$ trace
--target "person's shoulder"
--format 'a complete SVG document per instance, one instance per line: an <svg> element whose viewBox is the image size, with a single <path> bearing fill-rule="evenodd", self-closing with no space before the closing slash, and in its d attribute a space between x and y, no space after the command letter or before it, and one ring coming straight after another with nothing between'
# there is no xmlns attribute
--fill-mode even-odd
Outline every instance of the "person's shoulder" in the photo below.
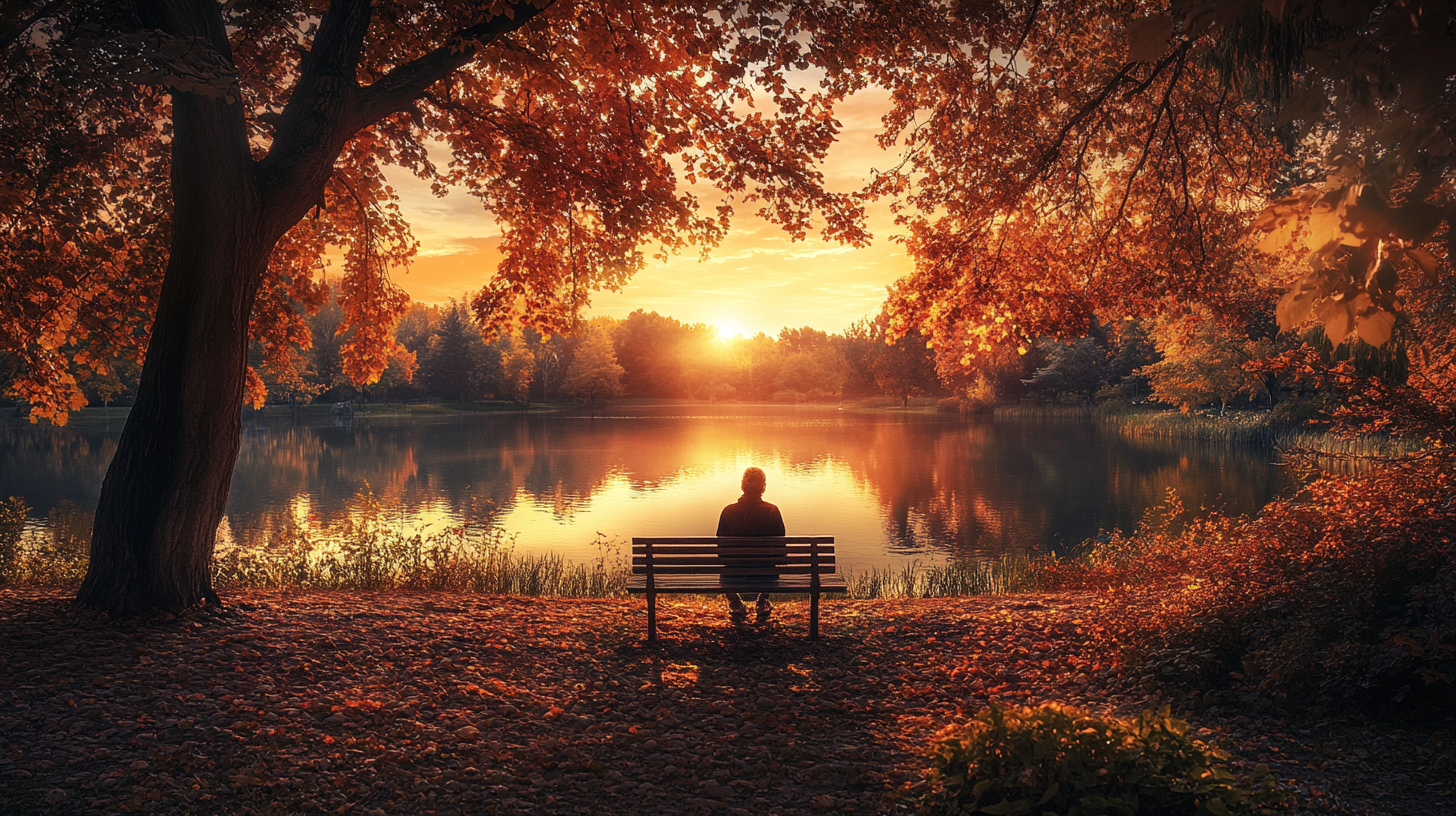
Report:
<svg viewBox="0 0 1456 816"><path fill-rule="evenodd" d="M764 501L762 504L766 509L774 513L779 513L780 511L777 505Z"/></svg>

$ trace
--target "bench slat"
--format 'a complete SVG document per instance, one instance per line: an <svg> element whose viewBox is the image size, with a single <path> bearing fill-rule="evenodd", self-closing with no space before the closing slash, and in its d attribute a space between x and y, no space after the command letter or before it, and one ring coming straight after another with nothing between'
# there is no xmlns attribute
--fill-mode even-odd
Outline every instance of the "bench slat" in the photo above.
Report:
<svg viewBox="0 0 1456 816"><path fill-rule="evenodd" d="M811 543L834 544L834 536L733 537L729 536L695 536L693 537L634 537L632 540L634 548L649 542L655 547L661 545L670 545L713 544L719 542L750 543L763 541L767 538L777 544L794 544L807 545Z"/></svg>
<svg viewBox="0 0 1456 816"><path fill-rule="evenodd" d="M747 554L770 554L787 552L792 554L807 555L813 551L807 545L762 545L758 546L732 545L721 547L715 544L706 545L660 546L654 545L652 549L653 555L702 554L712 554L720 552L727 552ZM817 551L822 554L832 554L835 550L834 545L820 545ZM646 548L634 546L632 550L634 555L646 555Z"/></svg>
<svg viewBox="0 0 1456 816"><path fill-rule="evenodd" d="M729 591L740 592L744 591L776 593L805 593L810 591L811 585L808 577L790 578L772 582L738 582L723 584L710 581L706 582L686 576L665 576L655 579L654 592L680 594L719 594ZM843 578L826 577L820 579L819 592L847 592L848 588ZM629 581L628 588L629 593L646 593L645 578L634 578Z"/></svg>
<svg viewBox="0 0 1456 816"><path fill-rule="evenodd" d="M776 564L810 564L814 559L808 555L784 555L776 553L762 553L747 555L734 552L718 554L680 555L675 554L663 555L653 554L652 561L654 565L688 565L721 566L728 565L732 562L745 560L764 561L772 560ZM819 564L833 564L835 560L833 554L819 556L818 560ZM648 562L646 556L633 556L632 565L644 565Z"/></svg>
<svg viewBox="0 0 1456 816"><path fill-rule="evenodd" d="M711 576L723 575L738 576L809 575L816 569L812 565L781 567L751 567L663 566L654 565L652 571L653 575L688 575ZM817 570L820 575L833 574L836 569L831 565L820 565ZM645 565L632 568L632 573L636 575L646 575L647 571Z"/></svg>

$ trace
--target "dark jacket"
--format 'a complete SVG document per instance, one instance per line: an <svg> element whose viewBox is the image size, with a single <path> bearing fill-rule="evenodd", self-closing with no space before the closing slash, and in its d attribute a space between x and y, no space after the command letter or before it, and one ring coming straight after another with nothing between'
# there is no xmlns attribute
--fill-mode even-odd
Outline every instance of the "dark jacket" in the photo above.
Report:
<svg viewBox="0 0 1456 816"><path fill-rule="evenodd" d="M778 507L757 497L744 494L735 504L728 505L721 513L716 535L721 537L730 536L760 537L785 535L785 526ZM733 560L735 566L745 567L754 566L773 566L777 560L771 556L758 555L749 557L737 556L732 552L734 546L719 544L719 558L723 561ZM786 556L787 548L781 547L782 551Z"/></svg>
<svg viewBox="0 0 1456 816"><path fill-rule="evenodd" d="M736 503L726 506L721 513L716 536L785 536L785 526L780 512L776 505L764 501L759 497L745 494Z"/></svg>

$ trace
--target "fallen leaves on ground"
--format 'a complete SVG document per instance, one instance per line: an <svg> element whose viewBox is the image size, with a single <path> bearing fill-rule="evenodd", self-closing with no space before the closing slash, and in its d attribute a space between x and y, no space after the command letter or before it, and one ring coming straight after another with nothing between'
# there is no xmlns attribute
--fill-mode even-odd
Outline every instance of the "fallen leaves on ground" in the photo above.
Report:
<svg viewBox="0 0 1456 816"><path fill-rule="evenodd" d="M826 603L822 641L804 639L808 604L782 603L769 627L733 627L717 603L669 600L660 603L661 644L646 645L641 600L561 600L448 594L239 592L229 614L192 614L113 623L74 609L63 592L2 590L0 604L0 795L6 813L708 813L785 814L888 812L888 792L926 767L920 751L937 731L995 700L1011 705L1056 700L1100 712L1127 713L1158 703L1157 692L1134 691L1114 674L1114 649L1096 626L1105 598L1089 593ZM1340 739L1378 752L1369 736L1246 716L1233 698L1190 719L1202 739L1229 742L1249 762L1268 762L1310 809L1381 813L1380 802L1396 784L1359 777L1362 759L1344 762Z"/></svg>

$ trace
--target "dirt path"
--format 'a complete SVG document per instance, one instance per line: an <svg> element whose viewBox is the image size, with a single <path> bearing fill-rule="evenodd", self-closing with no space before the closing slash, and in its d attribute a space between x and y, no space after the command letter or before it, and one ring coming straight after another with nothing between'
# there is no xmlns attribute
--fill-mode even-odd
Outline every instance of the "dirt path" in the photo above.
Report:
<svg viewBox="0 0 1456 816"><path fill-rule="evenodd" d="M167 617L127 624L104 623L71 611L62 592L0 589L0 810L8 814L133 812L258 813L876 813L891 809L885 794L925 766L916 752L936 731L995 699L1009 704L1055 700L1097 710L1132 711L1157 701L1114 681L1111 647L1097 635L1098 596L1075 594L913 601L842 602L826 605L825 639L813 645L803 639L807 604L782 604L774 626L734 630L715 604L665 602L660 647L645 647L641 601L571 601L441 594L238 593L236 615ZM1339 767L1298 758L1330 747L1327 733L1289 731L1267 717L1249 718L1225 705L1193 720L1204 736L1243 746L1246 761L1267 761L1305 791L1307 807L1355 812L1446 812L1427 809L1383 811L1376 790L1339 792Z"/></svg>

